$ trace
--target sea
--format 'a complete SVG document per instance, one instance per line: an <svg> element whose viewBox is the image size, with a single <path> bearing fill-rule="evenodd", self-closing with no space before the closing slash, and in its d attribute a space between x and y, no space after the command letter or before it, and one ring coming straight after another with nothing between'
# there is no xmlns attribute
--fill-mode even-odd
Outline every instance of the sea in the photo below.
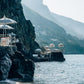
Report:
<svg viewBox="0 0 84 84"><path fill-rule="evenodd" d="M21 83L8 80L0 82L0 84L84 84L84 56L83 54L81 55L64 55L66 60L65 62L43 62L35 63L36 68L35 71L34 78L34 82L32 83Z"/></svg>

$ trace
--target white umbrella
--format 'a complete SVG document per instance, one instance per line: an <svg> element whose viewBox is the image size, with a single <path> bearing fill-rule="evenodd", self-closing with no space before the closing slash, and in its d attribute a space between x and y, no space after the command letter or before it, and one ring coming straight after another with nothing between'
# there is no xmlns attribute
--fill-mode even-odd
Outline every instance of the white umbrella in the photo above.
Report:
<svg viewBox="0 0 84 84"><path fill-rule="evenodd" d="M0 25L0 29L14 29L14 28L8 25Z"/></svg>
<svg viewBox="0 0 84 84"><path fill-rule="evenodd" d="M50 47L48 46L44 46L45 49L48 49Z"/></svg>
<svg viewBox="0 0 84 84"><path fill-rule="evenodd" d="M12 24L17 23L16 21L9 18L7 18L4 14L4 17L0 19L0 25Z"/></svg>
<svg viewBox="0 0 84 84"><path fill-rule="evenodd" d="M13 27L6 25L0 25L0 29L3 29L3 37L4 35L4 28L5 30L5 36L6 34L6 29L15 29Z"/></svg>
<svg viewBox="0 0 84 84"><path fill-rule="evenodd" d="M48 46L51 47L55 47L55 44L52 43Z"/></svg>
<svg viewBox="0 0 84 84"><path fill-rule="evenodd" d="M59 43L61 44L58 44L58 47L64 47L63 43Z"/></svg>
<svg viewBox="0 0 84 84"><path fill-rule="evenodd" d="M37 49L36 48L35 53L41 53L41 49Z"/></svg>

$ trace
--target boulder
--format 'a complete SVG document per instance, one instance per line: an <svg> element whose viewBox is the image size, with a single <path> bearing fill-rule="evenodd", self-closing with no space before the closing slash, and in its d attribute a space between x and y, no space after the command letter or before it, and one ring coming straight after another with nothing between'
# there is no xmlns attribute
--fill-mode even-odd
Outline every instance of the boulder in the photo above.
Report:
<svg viewBox="0 0 84 84"><path fill-rule="evenodd" d="M33 79L35 66L32 60L26 59L23 54L19 52L15 52L15 54L11 57L12 61L12 66L9 73L9 78L17 81L28 82L33 82Z"/></svg>
<svg viewBox="0 0 84 84"><path fill-rule="evenodd" d="M6 56L2 55L4 56L0 58L0 80L4 80L8 78L8 76L12 63L12 62L8 54L4 55ZM0 54L0 56L1 56L1 55Z"/></svg>
<svg viewBox="0 0 84 84"><path fill-rule="evenodd" d="M16 51L16 48L14 47L0 47L0 80L11 79L16 81L27 82L33 82L33 78L34 74L35 66L33 61L25 57L25 53L24 55L20 52L22 51Z"/></svg>
<svg viewBox="0 0 84 84"><path fill-rule="evenodd" d="M0 45L0 80L4 80L8 78L9 71L11 67L12 63L12 62L8 54L7 55L7 51L10 49L7 47L1 47Z"/></svg>
<svg viewBox="0 0 84 84"><path fill-rule="evenodd" d="M20 43L16 43L17 49L17 51L21 52L24 56L25 58L29 59L33 59L32 52L26 48L23 44L19 42Z"/></svg>

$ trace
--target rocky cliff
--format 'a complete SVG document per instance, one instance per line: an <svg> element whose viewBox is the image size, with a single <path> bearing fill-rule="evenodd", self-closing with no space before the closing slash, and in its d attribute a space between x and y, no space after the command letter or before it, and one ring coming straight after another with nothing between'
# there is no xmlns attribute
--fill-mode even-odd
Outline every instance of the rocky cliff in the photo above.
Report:
<svg viewBox="0 0 84 84"><path fill-rule="evenodd" d="M23 9L21 4L21 0L0 0L0 18L1 18L5 15L7 16L5 17L11 18L17 21L17 24L13 25L10 26L12 26L16 29L11 31L13 31L13 32L17 34L17 36L20 40L28 49L28 50L32 50L31 51L38 47L39 46L35 41L35 36L36 38L35 33L35 31L33 26L31 22L31 21L25 19L23 12Z"/></svg>
<svg viewBox="0 0 84 84"><path fill-rule="evenodd" d="M23 82L33 82L34 73L35 67L34 62L30 59L29 59L25 57L29 54L26 52L26 54L24 50L23 52L22 48L20 47L21 49L19 49L18 47L18 51L17 49L16 47L5 47L1 46L3 47L0 46L0 81L4 80L9 79L16 81ZM22 50L22 51L19 51L20 50ZM20 44L18 45L20 46ZM4 82L3 84L5 84Z"/></svg>
<svg viewBox="0 0 84 84"><path fill-rule="evenodd" d="M20 41L20 42L15 44L17 45L13 48L14 47L6 47L0 46L0 81L2 80L11 79L16 81L29 82L33 82L34 72L35 66L33 61L31 60L32 58L32 55L31 55L35 48L39 47L39 46L35 41L35 31L33 26L30 20L26 20L23 13L23 9L21 4L21 0L0 0L0 18L2 18L5 14L6 16L7 17L13 19L17 21L17 24L13 25L10 25L15 28L15 29L11 31L7 31L7 33L9 33L13 31L17 36L17 37ZM0 33L2 33L2 30L0 30ZM28 59L30 58L31 56L31 59Z"/></svg>

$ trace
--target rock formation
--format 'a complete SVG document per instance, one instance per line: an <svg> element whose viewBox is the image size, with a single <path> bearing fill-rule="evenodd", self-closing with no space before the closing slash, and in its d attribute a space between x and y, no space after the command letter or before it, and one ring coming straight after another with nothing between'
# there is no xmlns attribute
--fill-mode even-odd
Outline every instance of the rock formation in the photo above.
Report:
<svg viewBox="0 0 84 84"><path fill-rule="evenodd" d="M4 80L8 78L8 76L12 63L12 62L8 54L6 53L5 48L1 47L0 48L0 80Z"/></svg>
<svg viewBox="0 0 84 84"><path fill-rule="evenodd" d="M33 26L30 20L26 20L23 13L23 9L21 4L21 0L0 0L0 17L1 19L4 15L9 18L13 19L17 21L17 24L13 25L10 25L15 28L15 29L11 31L7 31L7 33L9 33L13 31L17 36L17 37L20 41L20 43L16 44L16 47L1 47L0 45L0 80L11 79L18 81L23 81L32 82L33 80L33 78L35 66L33 61L28 58L32 58L32 54L35 48L39 47L38 43L36 42L35 41L35 31ZM0 32L1 33L2 33L1 29Z"/></svg>
<svg viewBox="0 0 84 84"><path fill-rule="evenodd" d="M10 26L12 26L16 29L12 30L15 34L16 33L21 42L27 47L27 49L33 52L34 49L40 46L36 44L38 43L35 42L35 36L36 38L35 33L35 32L34 28L32 24L29 20L26 20L23 13L23 9L21 4L21 0L0 0L0 18L2 18L5 14L6 16L7 17L13 19L17 21L17 24L13 25Z"/></svg>
<svg viewBox="0 0 84 84"><path fill-rule="evenodd" d="M35 67L34 62L30 59L26 58L26 55L30 55L28 53L24 54L23 52L17 50L17 48L13 47L0 47L0 80L4 80L9 79L16 81L25 82L33 82L34 73ZM25 52L24 49L23 51Z"/></svg>
<svg viewBox="0 0 84 84"><path fill-rule="evenodd" d="M12 62L12 66L9 73L9 79L13 79L13 80L25 82L29 82L33 81L34 72L35 66L32 60L28 59L25 59L25 58L24 54L23 56L21 52L15 52L15 53L12 57L11 55Z"/></svg>

